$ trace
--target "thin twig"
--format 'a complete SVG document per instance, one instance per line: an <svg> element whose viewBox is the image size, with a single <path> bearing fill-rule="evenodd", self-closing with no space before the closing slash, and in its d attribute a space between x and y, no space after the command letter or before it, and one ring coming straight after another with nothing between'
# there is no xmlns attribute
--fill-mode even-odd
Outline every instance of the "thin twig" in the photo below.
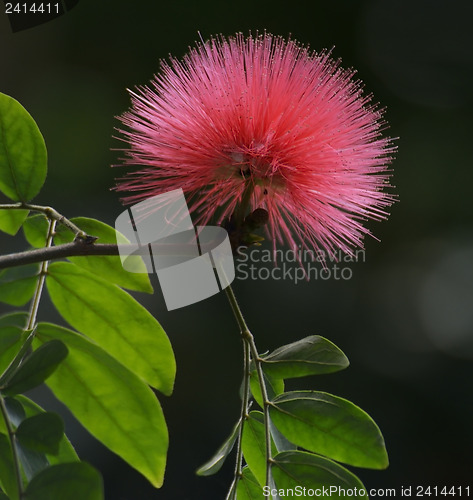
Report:
<svg viewBox="0 0 473 500"><path fill-rule="evenodd" d="M256 367L257 374L263 402L265 434L266 481L265 479L266 486L270 486L270 481L272 457L269 411L270 402L269 400L261 364L262 360L259 355L254 339L247 325L232 288L230 284L225 290L228 299L240 329L243 340L246 345L245 354L245 362L249 352L250 352ZM240 441L237 450L237 461L236 470L239 470L241 476L241 466L239 467L239 463L241 464L241 444ZM248 380L245 382L249 384L249 366L247 371L245 371L245 376ZM248 400L245 407L245 415L247 415L248 409ZM242 407L242 431L244 422L243 413L243 404ZM238 481L239 477L234 477L234 483ZM236 487L232 490L236 496Z"/></svg>
<svg viewBox="0 0 473 500"><path fill-rule="evenodd" d="M49 260L44 260L41 265L40 271L37 284L31 305L30 311L26 328L28 330L33 330L35 326L36 322L37 313L46 276L49 263ZM56 220L49 220L49 226L48 233L46 243L46 248L50 248L52 247L56 224Z"/></svg>
<svg viewBox="0 0 473 500"><path fill-rule="evenodd" d="M87 240L89 236L68 219L62 215L53 208L48 206L43 206L26 203L19 202L14 204L0 204L0 209L9 209L13 210L18 209L24 209L37 212L43 213L48 219L53 220L63 225L73 232L78 239Z"/></svg>

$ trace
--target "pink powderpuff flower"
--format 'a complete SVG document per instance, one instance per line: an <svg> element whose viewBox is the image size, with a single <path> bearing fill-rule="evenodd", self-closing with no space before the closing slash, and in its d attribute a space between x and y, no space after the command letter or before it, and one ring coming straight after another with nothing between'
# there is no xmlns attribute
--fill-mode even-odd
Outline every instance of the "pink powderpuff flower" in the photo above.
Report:
<svg viewBox="0 0 473 500"><path fill-rule="evenodd" d="M242 200L250 191L249 210L264 208L270 216L266 228L274 244L287 242L292 249L297 243L334 254L338 249L351 254L354 247L363 245L363 236L371 233L361 224L368 219L383 219L395 198L383 189L390 187L388 167L394 150L391 139L382 137L382 110L371 103L371 96L363 94L360 82L353 79L355 71L342 69L328 52L315 53L297 43L267 34L245 37L239 33L234 37L213 39L194 48L181 61L172 58L169 64L163 62L160 72L149 87L144 86L131 93L133 106L120 119L127 129L121 131L129 145L124 163L135 168L118 182L116 190L130 193L122 199L126 205L178 188L183 188L196 224L221 223L232 215Z"/></svg>

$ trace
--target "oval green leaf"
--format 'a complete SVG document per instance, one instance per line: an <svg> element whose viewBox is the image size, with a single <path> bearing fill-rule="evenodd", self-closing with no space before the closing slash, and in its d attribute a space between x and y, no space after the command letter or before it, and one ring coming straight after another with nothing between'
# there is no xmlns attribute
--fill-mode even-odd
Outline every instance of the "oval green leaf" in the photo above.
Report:
<svg viewBox="0 0 473 500"><path fill-rule="evenodd" d="M29 210L24 210L0 209L0 230L10 235L14 236L22 225L28 215Z"/></svg>
<svg viewBox="0 0 473 500"><path fill-rule="evenodd" d="M284 380L270 375L263 371L263 375L266 387L267 394L269 399L273 399L275 396L284 392ZM253 397L262 409L263 407L263 400L261 392L259 380L256 369L253 368L250 372L250 385L251 393Z"/></svg>
<svg viewBox="0 0 473 500"><path fill-rule="evenodd" d="M344 369L349 365L349 361L343 352L330 341L320 336L314 335L281 347L277 349L268 355L263 357L263 368L266 373L278 378L293 378L330 373Z"/></svg>
<svg viewBox="0 0 473 500"><path fill-rule="evenodd" d="M242 478L238 481L237 490L237 500L263 500L268 497L263 496L263 491L255 476L249 468L245 467L242 472Z"/></svg>
<svg viewBox="0 0 473 500"><path fill-rule="evenodd" d="M101 476L93 467L84 462L54 465L47 468L40 473L31 480L24 495L25 500L46 500L57 499L80 500L103 500L104 496Z"/></svg>
<svg viewBox="0 0 473 500"><path fill-rule="evenodd" d="M301 492L300 497L304 491L312 490L315 492L311 496L323 498L327 497L334 498L359 498L368 499L365 487L355 475L335 462L320 456L300 451L289 451L276 455L272 468L273 477L278 490L283 494L291 489L295 492Z"/></svg>
<svg viewBox="0 0 473 500"><path fill-rule="evenodd" d="M160 487L163 481L168 443L168 433L161 407L153 392L144 382L97 345L87 340L84 336L55 325L39 323L34 345L54 339L61 340L68 347L69 355L54 374L48 379L47 384L59 400L63 402L88 431L111 450L120 456L149 480L155 487Z"/></svg>
<svg viewBox="0 0 473 500"><path fill-rule="evenodd" d="M45 215L41 214L36 214L27 218L24 223L22 228L25 237L28 243L32 246L36 248L41 248L46 246L47 237L49 229L49 225L48 220Z"/></svg>
<svg viewBox="0 0 473 500"><path fill-rule="evenodd" d="M139 256L130 258L135 259L134 264L135 272L129 272L124 269L119 256L82 256L80 257L68 257L70 261L79 266L102 278L123 288L131 290L149 293L153 293L153 289L150 282L146 267L143 261ZM89 218L80 217L71 219L71 221L88 234L99 238L96 243L117 244L117 234L115 229L100 221ZM59 227L55 237L56 244L72 242L74 237L70 230L63 226ZM120 240L121 243L130 243L125 240Z"/></svg>
<svg viewBox="0 0 473 500"><path fill-rule="evenodd" d="M7 326L3 327L0 327L0 378L13 360L21 347L21 344L23 329L16 326Z"/></svg>
<svg viewBox="0 0 473 500"><path fill-rule="evenodd" d="M0 327L7 326L17 326L22 328L26 326L27 322L27 319L29 315L26 311L18 311L16 312L10 313L0 316Z"/></svg>
<svg viewBox="0 0 473 500"><path fill-rule="evenodd" d="M244 423L242 442L242 449L245 460L255 477L261 486L265 486L266 476L266 452L265 435L264 416L262 412L256 411L252 411ZM272 441L272 455L278 453Z"/></svg>
<svg viewBox="0 0 473 500"><path fill-rule="evenodd" d="M36 196L44 183L47 172L47 151L43 137L36 123L23 106L14 99L0 92L0 191L13 200L27 202Z"/></svg>
<svg viewBox="0 0 473 500"><path fill-rule="evenodd" d="M0 271L0 301L15 306L21 306L26 304L33 297L38 279L39 267L37 263L28 265L10 268Z"/></svg>
<svg viewBox="0 0 473 500"><path fill-rule="evenodd" d="M49 466L49 462L47 459L45 454L43 453L32 450L24 446L18 441L16 446L19 458L25 475L28 481L32 479L36 475Z"/></svg>
<svg viewBox="0 0 473 500"><path fill-rule="evenodd" d="M27 418L21 422L16 431L16 435L18 440L23 446L35 451L52 454L58 454L60 441L64 433L64 425L60 416L54 413L49 412L46 412Z"/></svg>
<svg viewBox="0 0 473 500"><path fill-rule="evenodd" d="M168 395L172 392L176 370L174 356L170 342L162 327L152 315L126 292L102 279L71 263L57 262L50 265L46 282L50 296L55 306L64 319L77 330L97 342L100 346L153 387Z"/></svg>
<svg viewBox="0 0 473 500"><path fill-rule="evenodd" d="M271 419L274 424L285 437L298 446L341 462L356 466L377 469L385 469L388 465L388 458L383 437L378 427L368 414L352 403L346 400L323 392L307 391L283 393L274 399L270 408Z"/></svg>
<svg viewBox="0 0 473 500"><path fill-rule="evenodd" d="M38 386L42 383L55 371L58 366L66 357L68 353L66 346L60 340L53 340L43 345L26 358L24 362L20 365L10 377L2 391L6 395L12 395L19 394Z"/></svg>
<svg viewBox="0 0 473 500"><path fill-rule="evenodd" d="M79 458L68 438L63 434L60 441L58 453L53 455L49 454L46 455L50 464L62 463L79 461ZM18 395L14 397L22 406L25 413L26 417L30 417L42 414L45 412L41 407L31 400L23 395ZM6 399L12 399L11 397Z"/></svg>
<svg viewBox="0 0 473 500"><path fill-rule="evenodd" d="M221 468L225 460L232 450L237 439L240 426L240 421L234 427L231 434L217 451L213 457L196 471L196 474L200 476L209 476L214 474L218 472Z"/></svg>

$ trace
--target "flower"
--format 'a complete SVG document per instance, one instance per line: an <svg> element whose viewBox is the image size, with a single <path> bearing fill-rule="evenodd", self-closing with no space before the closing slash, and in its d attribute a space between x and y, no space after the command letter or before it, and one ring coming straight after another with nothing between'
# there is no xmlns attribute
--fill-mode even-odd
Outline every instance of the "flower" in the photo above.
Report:
<svg viewBox="0 0 473 500"><path fill-rule="evenodd" d="M295 42L266 34L246 37L239 34L229 38L214 38L193 48L181 61L172 58L169 64L165 62L151 84L131 92L132 108L120 118L126 129L121 131L129 144L124 163L134 169L118 182L116 190L129 193L122 199L126 205L178 188L183 188L196 223L204 225L210 221L220 224L229 219L242 202L248 202L248 211L265 208L269 218L266 229L274 244L287 242L292 248L297 242L333 253L338 250L351 253L354 246L363 246L363 236L371 233L362 225L366 219L383 219L395 198L384 189L390 187L388 166L395 148L391 139L382 137L381 132L385 125L381 111L362 90L360 82L354 79L354 70L345 70L325 51L318 54Z"/></svg>

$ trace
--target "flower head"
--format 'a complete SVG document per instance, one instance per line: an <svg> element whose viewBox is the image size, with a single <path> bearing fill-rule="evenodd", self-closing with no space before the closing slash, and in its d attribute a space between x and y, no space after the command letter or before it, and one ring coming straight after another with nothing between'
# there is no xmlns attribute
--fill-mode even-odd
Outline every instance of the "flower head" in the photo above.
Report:
<svg viewBox="0 0 473 500"><path fill-rule="evenodd" d="M183 188L196 222L203 225L212 220L218 224L232 216L242 202L248 204L248 210L265 209L269 216L267 231L274 242L285 242L293 246L298 242L334 253L338 248L349 253L354 246L362 246L363 236L369 232L361 223L368 218L381 219L387 216L385 209L393 202L393 196L383 190L389 186L388 166L394 149L390 139L381 137L382 113L362 91L360 82L353 79L354 70L344 70L325 52L317 54L295 42L265 34L257 36L212 39L192 49L182 60L171 59L170 64L162 63L161 71L149 85L132 92L132 107L120 119L127 128L123 133L130 146L124 163L134 169L118 182L117 190L129 193L123 199L125 203L132 203L178 188Z"/></svg>

